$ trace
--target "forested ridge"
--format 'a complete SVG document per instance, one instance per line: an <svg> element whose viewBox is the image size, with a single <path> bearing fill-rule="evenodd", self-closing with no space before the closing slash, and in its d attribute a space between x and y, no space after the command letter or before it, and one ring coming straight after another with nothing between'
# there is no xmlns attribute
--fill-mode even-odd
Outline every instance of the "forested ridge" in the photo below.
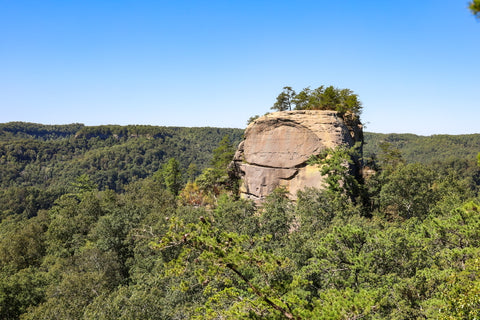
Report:
<svg viewBox="0 0 480 320"><path fill-rule="evenodd" d="M324 169L332 177L326 190L307 189L300 193L297 202L290 201L282 189L277 189L261 207L236 197L237 182L228 175L227 166L243 133L241 129L125 126L44 125L17 122L0 124L0 317L4 319L472 319L480 317L480 173L477 155L480 151L480 135L439 135L427 137L413 135L365 133L364 162L370 173L362 180L353 180L343 166L346 150L332 150Z"/></svg>
<svg viewBox="0 0 480 320"><path fill-rule="evenodd" d="M198 173L207 166L213 149L217 147L223 136L228 135L233 143L238 143L243 133L241 129L161 127L140 125L125 126L109 125L88 127L80 124L62 125L45 125L16 122L12 123L0 124L0 161L2 165L1 186L40 186L44 187L64 185L65 180L71 179L83 174L89 174L92 179L102 190L107 188L116 191L121 191L124 185L136 179L145 178L158 170L171 157L177 158L183 171L191 165L196 165Z"/></svg>
<svg viewBox="0 0 480 320"><path fill-rule="evenodd" d="M461 159L470 160L474 159L480 150L480 134L450 135L441 134L428 136L422 136L411 134L384 134L365 132L364 137L366 144L364 148L366 158L377 155L381 152L380 146L382 142L388 142L394 147L401 151L402 156L406 161L411 162L431 163L438 162Z"/></svg>

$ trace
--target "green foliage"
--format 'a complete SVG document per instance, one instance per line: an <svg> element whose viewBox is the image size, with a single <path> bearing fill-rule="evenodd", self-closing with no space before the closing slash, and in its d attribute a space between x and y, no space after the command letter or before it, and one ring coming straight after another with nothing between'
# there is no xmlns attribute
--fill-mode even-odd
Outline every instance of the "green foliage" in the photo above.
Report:
<svg viewBox="0 0 480 320"><path fill-rule="evenodd" d="M480 253L480 211L477 204L471 203L452 211L446 207L420 220L414 217L406 218L401 222L363 216L362 209L329 190L308 189L300 193L298 203L292 203L281 188L277 190L258 209L250 202L221 193L213 209L178 205L169 191L162 189L160 182L151 179L131 184L121 196L111 191L88 191L61 196L48 213L26 220L20 225L6 220L2 222L1 262L0 311L8 319L78 319L84 318L123 319L141 318L160 319L176 317L205 319L222 317L228 319L250 318L293 319L337 318L398 319L426 317L450 319L457 317L468 310L456 308L458 299L463 299L471 312L476 311L476 282L468 283L465 278L473 279L476 269L470 266ZM414 167L404 172L406 166L398 166L392 174L412 172L411 179L428 171ZM455 187L447 192L462 192ZM438 190L446 189L438 183Z"/></svg>
<svg viewBox="0 0 480 320"><path fill-rule="evenodd" d="M55 127L10 122L0 133L0 319L352 319L473 319L479 316L480 207L478 203L479 169L477 136L366 135L371 159L372 174L364 180L353 180L348 164L358 158L346 149L328 150L316 163L329 179L324 190L310 188L300 191L296 203L288 199L285 189L277 189L260 205L237 197L230 189L226 169L235 148L225 135L237 132L205 128L162 128L143 126ZM167 187L162 168L183 176L177 198ZM334 100L333 90L304 91L304 96L322 93Z"/></svg>
<svg viewBox="0 0 480 320"><path fill-rule="evenodd" d="M195 181L199 188L203 191L208 195L215 197L219 195L222 191L222 187L226 181L227 176L222 174L223 173L221 170L217 170L213 168L206 168L202 173Z"/></svg>
<svg viewBox="0 0 480 320"><path fill-rule="evenodd" d="M385 134L366 132L364 134L365 141L364 148L364 158L370 158L374 157L382 152L382 145L386 144L393 150L398 150L404 161L408 163L419 162L426 164L436 163L440 161L444 163L454 161L458 161L461 159L469 159L473 160L479 152L480 134L458 135L443 135L421 136L410 134Z"/></svg>
<svg viewBox="0 0 480 320"><path fill-rule="evenodd" d="M436 176L434 171L420 164L408 164L393 172L388 178L380 193L380 203L386 215L394 218L398 217L407 219L414 216L421 217L427 216L432 205L438 200L438 196L433 187Z"/></svg>
<svg viewBox="0 0 480 320"><path fill-rule="evenodd" d="M215 226L208 218L200 217L200 223L185 225L180 221L173 221L169 231L158 243L152 244L160 250L165 250L175 247L181 247L182 251L178 258L171 261L169 271L177 276L181 276L192 268L198 279L193 283L185 283L181 285L182 290L187 290L191 286L197 284L203 285L204 289L211 297L204 306L197 309L198 318L214 318L226 313L228 317L245 317L257 310L257 316L268 315L267 308L271 315L282 315L287 318L294 319L294 312L288 304L289 295L285 295L286 286L292 285L282 281L291 267L290 262L265 251L258 246L252 246L257 242L265 242L265 238L251 238L232 232L225 232ZM195 272L196 266L201 266L201 272ZM256 273L261 274L261 278L251 277Z"/></svg>
<svg viewBox="0 0 480 320"><path fill-rule="evenodd" d="M249 125L261 116L257 115L253 115L255 116L251 116L247 121L247 125Z"/></svg>
<svg viewBox="0 0 480 320"><path fill-rule="evenodd" d="M229 176L228 167L234 156L236 149L230 141L228 134L221 139L218 147L213 150L213 156L211 162L211 167L206 168L202 173L195 181L195 183L202 191L207 196L215 199L223 192L227 190L236 192L238 185L236 178Z"/></svg>
<svg viewBox="0 0 480 320"><path fill-rule="evenodd" d="M117 263L111 254L102 252L97 249L85 248L68 263L64 266L59 279L48 286L46 292L46 301L40 304L37 308L31 310L22 318L27 319L81 319L87 306L97 297L107 293L113 287L118 285L120 277Z"/></svg>
<svg viewBox="0 0 480 320"><path fill-rule="evenodd" d="M287 191L282 188L276 188L271 194L267 196L261 212L260 221L260 229L262 234L267 234L271 235L273 244L286 241L294 218L292 205L287 196Z"/></svg>
<svg viewBox="0 0 480 320"><path fill-rule="evenodd" d="M182 187L182 176L179 163L175 158L170 158L168 162L162 166L162 169L154 175L154 178L159 180L164 183L165 187L169 191L176 197L180 191Z"/></svg>
<svg viewBox="0 0 480 320"><path fill-rule="evenodd" d="M251 201L240 199L236 200L231 196L224 193L218 198L217 205L213 212L214 220L226 231L236 232L240 234L244 234L252 237L259 233L260 223L262 219L266 219L264 215L260 218L257 214L257 208ZM237 222L242 221L242 224Z"/></svg>
<svg viewBox="0 0 480 320"><path fill-rule="evenodd" d="M300 218L300 225L304 230L304 234L315 234L316 232L320 232L328 227L335 216L340 210L335 206L340 203L332 198L331 193L321 192L314 188L309 188L298 192L298 197L296 209L296 213Z"/></svg>
<svg viewBox="0 0 480 320"><path fill-rule="evenodd" d="M198 169L195 163L190 163L190 165L188 167L186 172L187 182L193 182L198 175Z"/></svg>
<svg viewBox="0 0 480 320"><path fill-rule="evenodd" d="M480 259L476 258L467 261L466 264L465 269L457 273L452 274L449 278L444 290L443 295L446 303L441 310L440 313L439 319L478 319L480 316Z"/></svg>
<svg viewBox="0 0 480 320"><path fill-rule="evenodd" d="M309 164L319 165L319 169L322 175L326 176L325 181L327 185L327 189L331 194L341 196L345 195L347 199L353 200L361 195L360 187L361 187L357 177L352 169L354 163L354 159L358 157L358 148L357 146L350 148L344 146L340 146L334 149L326 149L319 155L313 157L309 160Z"/></svg>
<svg viewBox="0 0 480 320"><path fill-rule="evenodd" d="M37 305L43 301L45 292L45 286L48 282L45 276L45 273L34 267L31 267L22 269L15 273L10 272L4 269L0 271L0 317L5 320L18 319L21 315L26 313L30 306Z"/></svg>
<svg viewBox="0 0 480 320"><path fill-rule="evenodd" d="M40 210L49 209L53 204L56 198L63 193L62 190L55 190L49 189L45 190L37 187L12 187L5 189L0 189L0 221L5 218L14 217L25 217L30 218L36 216Z"/></svg>
<svg viewBox="0 0 480 320"><path fill-rule="evenodd" d="M74 135L85 126L82 124L56 125L45 125L33 123L17 122L6 123L0 124L0 141L6 141L27 139L31 138L45 140L49 140L70 137Z"/></svg>
<svg viewBox="0 0 480 320"><path fill-rule="evenodd" d="M213 150L213 156L211 162L211 164L215 169L227 171L226 170L227 167L232 160L236 150L233 144L232 144L228 135L225 135L220 142L218 147Z"/></svg>
<svg viewBox="0 0 480 320"><path fill-rule="evenodd" d="M272 108L279 111L291 110L294 104L296 110L333 110L343 114L349 112L359 117L362 109L362 105L357 96L351 89L341 89L331 86L327 87L321 86L313 90L307 87L297 94L291 87L284 87L282 93L279 94L275 103Z"/></svg>
<svg viewBox="0 0 480 320"><path fill-rule="evenodd" d="M66 192L65 187L75 178L85 174L102 190L109 189L121 192L130 182L150 176L157 171L171 158L176 158L179 162L180 170L185 173L189 165L195 164L197 168L196 174L208 166L213 151L224 136L228 135L235 143L240 141L243 131L238 129L161 127L147 126L107 126L87 127L82 125L50 126L17 122L15 123L0 124L0 190L13 187L36 187L56 194Z"/></svg>
<svg viewBox="0 0 480 320"><path fill-rule="evenodd" d="M321 294L320 298L316 303L315 307L310 319L356 319L365 318L367 319L374 318L375 312L377 308L376 304L379 293L371 290L362 290L359 292L348 288L344 290L330 289L326 290Z"/></svg>
<svg viewBox="0 0 480 320"><path fill-rule="evenodd" d="M478 18L480 17L480 0L472 0L469 4L469 8L472 13Z"/></svg>
<svg viewBox="0 0 480 320"><path fill-rule="evenodd" d="M294 90L290 87L289 86L285 86L282 92L277 96L276 101L272 107L270 108L278 111L282 111L291 110L292 103L294 98L296 94Z"/></svg>
<svg viewBox="0 0 480 320"><path fill-rule="evenodd" d="M94 184L91 180L88 175L84 174L80 176L76 179L76 181L71 185L74 187L75 191L81 193L94 191L98 189L98 186Z"/></svg>
<svg viewBox="0 0 480 320"><path fill-rule="evenodd" d="M404 164L405 162L401 154L400 150L392 146L392 144L384 141L379 144L380 149L380 153L378 157L379 163L383 171L391 172L395 170L398 166Z"/></svg>

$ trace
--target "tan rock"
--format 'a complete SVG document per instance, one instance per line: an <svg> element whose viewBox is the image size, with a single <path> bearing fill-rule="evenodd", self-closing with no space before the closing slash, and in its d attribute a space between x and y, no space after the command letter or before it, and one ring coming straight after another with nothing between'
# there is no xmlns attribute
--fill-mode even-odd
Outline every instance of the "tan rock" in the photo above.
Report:
<svg viewBox="0 0 480 320"><path fill-rule="evenodd" d="M241 169L245 174L241 187L241 191L244 197L256 199L261 195L266 195L272 192L277 187L284 184L280 182L291 179L296 174L298 170L293 168L292 169L276 168L263 167L256 165L242 164Z"/></svg>
<svg viewBox="0 0 480 320"><path fill-rule="evenodd" d="M324 184L324 178L320 173L318 167L306 164L311 155L317 155L327 148L334 148L341 145L353 146L357 141L363 141L362 128L358 120L347 119L348 123L335 111L311 110L297 110L271 113L257 119L246 128L244 141L240 143L231 166L236 176L242 180L240 190L242 197L261 201L277 187L284 186L289 192L292 199L296 199L296 192L307 187L323 188Z"/></svg>

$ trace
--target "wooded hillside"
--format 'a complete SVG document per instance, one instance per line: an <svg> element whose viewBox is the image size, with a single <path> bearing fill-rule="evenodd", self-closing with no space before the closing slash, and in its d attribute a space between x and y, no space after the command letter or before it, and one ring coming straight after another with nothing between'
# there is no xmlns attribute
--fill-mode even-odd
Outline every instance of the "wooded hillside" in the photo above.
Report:
<svg viewBox="0 0 480 320"><path fill-rule="evenodd" d="M480 150L480 134L458 135L442 135L422 136L411 134L384 134L365 132L364 135L365 142L364 151L364 156L368 158L375 154L379 154L381 151L380 146L381 142L387 142L396 148L399 149L404 159L408 162L420 162L425 164L440 161L451 161L457 159L474 160Z"/></svg>
<svg viewBox="0 0 480 320"><path fill-rule="evenodd" d="M480 287L480 171L476 157L480 149L480 135L428 137L366 133L365 162L375 170L366 180L355 180L342 164L347 160L349 150L331 150L324 163L329 182L325 190L307 189L299 193L298 202L290 201L282 188L274 191L260 207L236 197L236 185L227 174L226 167L242 134L240 129L152 127L148 126L109 126L87 127L80 124L53 126L19 123L0 124L0 319L336 319L474 319L480 317L479 291Z"/></svg>

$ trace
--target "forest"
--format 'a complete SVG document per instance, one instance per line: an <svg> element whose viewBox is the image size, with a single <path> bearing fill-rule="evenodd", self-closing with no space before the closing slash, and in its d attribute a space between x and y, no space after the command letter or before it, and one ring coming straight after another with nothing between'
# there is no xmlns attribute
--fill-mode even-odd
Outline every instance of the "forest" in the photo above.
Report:
<svg viewBox="0 0 480 320"><path fill-rule="evenodd" d="M333 150L325 172L333 173L331 182L325 190L306 189L299 193L297 202L291 202L283 189L276 189L261 206L238 198L235 191L239 184L228 175L228 165L243 134L241 129L126 126L45 125L19 122L0 123L0 319L480 319L480 134L419 136L410 134L382 134L366 132L362 159L368 172L363 179L352 181L352 176L339 165L347 153ZM339 180L347 182L339 188Z"/></svg>

